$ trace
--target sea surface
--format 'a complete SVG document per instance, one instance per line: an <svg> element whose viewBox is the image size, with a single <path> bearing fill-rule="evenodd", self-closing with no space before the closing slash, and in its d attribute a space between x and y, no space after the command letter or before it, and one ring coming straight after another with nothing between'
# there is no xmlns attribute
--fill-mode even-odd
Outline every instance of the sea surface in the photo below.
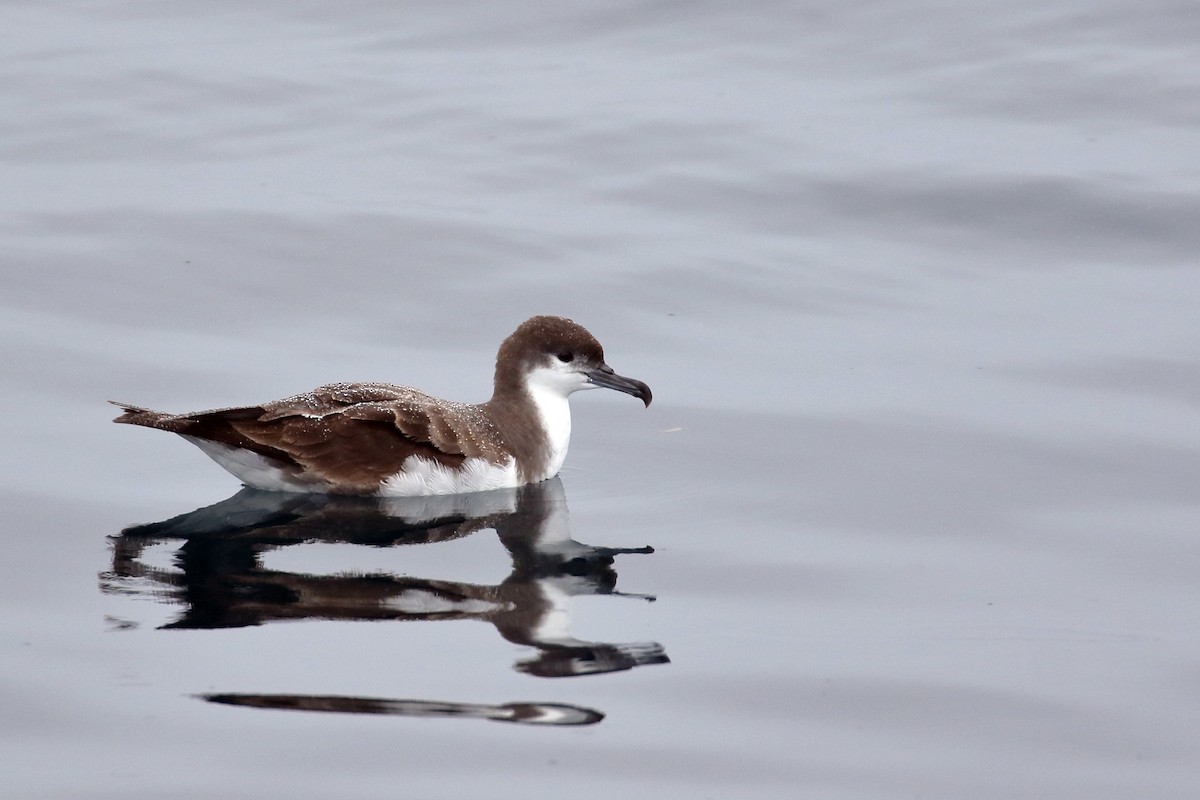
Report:
<svg viewBox="0 0 1200 800"><path fill-rule="evenodd" d="M1200 787L1200 9L1183 0L680 2L74 2L6 2L0 32L0 796L14 800L640 798L1192 800ZM572 316L600 338L612 367L653 387L653 406L610 391L575 396L572 449L559 479L522 492L394 505L248 493L188 443L161 432L110 424L112 399L175 412L257 403L343 380L403 382L458 401L487 399L496 345L528 315Z"/></svg>

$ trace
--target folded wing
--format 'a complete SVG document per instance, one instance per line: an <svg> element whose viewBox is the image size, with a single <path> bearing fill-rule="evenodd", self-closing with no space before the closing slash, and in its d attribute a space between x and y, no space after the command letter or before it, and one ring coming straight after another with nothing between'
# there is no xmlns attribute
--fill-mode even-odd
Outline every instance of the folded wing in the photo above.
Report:
<svg viewBox="0 0 1200 800"><path fill-rule="evenodd" d="M255 453L305 482L326 482L340 491L373 492L382 480L400 471L405 461L414 456L456 468L467 457L477 457L499 464L506 458L501 435L479 407L440 400L410 388L386 384L329 384L304 394L261 405L173 415L118 403L126 412L114 421L151 427Z"/></svg>

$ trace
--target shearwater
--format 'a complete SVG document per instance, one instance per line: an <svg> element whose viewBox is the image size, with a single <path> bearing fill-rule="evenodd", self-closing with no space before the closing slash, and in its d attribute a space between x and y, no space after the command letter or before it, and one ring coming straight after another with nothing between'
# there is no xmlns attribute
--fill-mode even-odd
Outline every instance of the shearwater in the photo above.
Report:
<svg viewBox="0 0 1200 800"><path fill-rule="evenodd" d="M648 407L653 396L646 383L618 375L605 362L603 348L593 335L572 320L553 316L532 316L500 344L496 362L493 396L482 404L445 401L409 387L380 383L334 383L297 396L258 405L173 415L117 402L124 412L113 421L166 430L186 438L247 485L262 490L394 496L438 495L506 488L541 481L558 474L567 453L571 430L569 395L579 390L602 387L634 395Z"/></svg>

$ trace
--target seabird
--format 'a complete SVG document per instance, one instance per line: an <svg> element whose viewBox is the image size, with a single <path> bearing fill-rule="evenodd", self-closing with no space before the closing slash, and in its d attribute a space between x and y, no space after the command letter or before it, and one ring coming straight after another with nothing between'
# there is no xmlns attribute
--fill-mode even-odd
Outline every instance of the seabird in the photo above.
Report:
<svg viewBox="0 0 1200 800"><path fill-rule="evenodd" d="M333 383L299 395L260 405L172 415L114 401L125 412L113 421L166 430L186 438L247 485L261 490L390 496L440 495L512 487L541 481L558 474L566 455L571 431L569 395L579 390L603 387L634 395L648 407L653 396L646 383L618 375L605 362L602 346L585 328L563 317L535 316L521 324L498 348L492 399L477 405L439 399L413 388L383 383Z"/></svg>

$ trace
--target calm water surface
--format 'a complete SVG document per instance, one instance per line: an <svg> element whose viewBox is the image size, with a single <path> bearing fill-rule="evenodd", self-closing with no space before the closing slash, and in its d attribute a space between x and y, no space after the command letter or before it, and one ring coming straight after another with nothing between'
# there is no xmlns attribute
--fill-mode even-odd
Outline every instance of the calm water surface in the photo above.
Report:
<svg viewBox="0 0 1200 800"><path fill-rule="evenodd" d="M0 794L12 798L457 797L1193 798L1200 780L1200 546L1199 160L1200 14L1186 2L676 4L639 2L399 4L65 2L7 4L0 29L0 340L4 405L0 489L6 514L0 586ZM599 336L615 369L655 388L651 409L611 392L577 397L572 451L560 480L472 505L383 506L241 494L231 478L175 437L110 425L110 398L178 411L264 401L335 380L392 380L465 401L487 397L495 345L532 313L571 315Z"/></svg>

